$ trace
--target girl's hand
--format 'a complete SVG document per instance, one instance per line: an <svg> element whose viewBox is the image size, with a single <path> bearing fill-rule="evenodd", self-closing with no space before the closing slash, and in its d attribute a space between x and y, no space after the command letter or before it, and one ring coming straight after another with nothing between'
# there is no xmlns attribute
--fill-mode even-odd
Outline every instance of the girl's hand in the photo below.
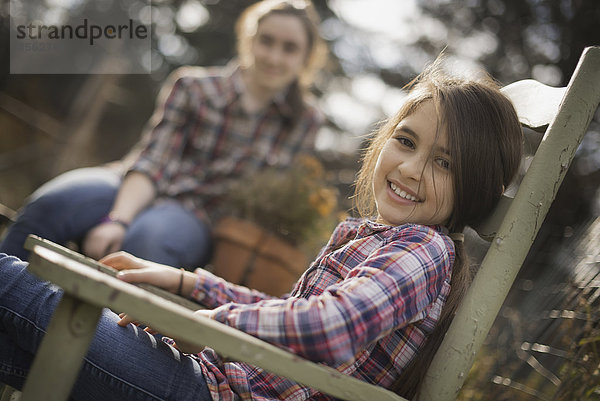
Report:
<svg viewBox="0 0 600 401"><path fill-rule="evenodd" d="M128 283L147 283L159 287L176 294L184 296L191 294L196 278L196 274L190 272L138 258L125 252L121 251L102 258L99 262L109 266L119 271L116 277ZM119 316L118 325L124 327L130 323L139 324L135 320L126 314L122 313ZM144 329L151 334L158 333L150 328Z"/></svg>
<svg viewBox="0 0 600 401"><path fill-rule="evenodd" d="M92 258L98 259L107 255L120 249L125 235L125 228L119 224L115 223L103 223L105 224L100 224L91 229L85 237L82 246L83 253Z"/></svg>
<svg viewBox="0 0 600 401"><path fill-rule="evenodd" d="M183 273L185 281L195 280L195 276L192 277L179 270L169 266L160 264L135 257L123 251L111 254L101 259L100 262L120 271L116 277L128 283L147 283L164 289L173 293L177 293ZM192 282L190 287L186 286L185 289L189 288L191 293ZM186 294L182 288L182 295Z"/></svg>
<svg viewBox="0 0 600 401"><path fill-rule="evenodd" d="M119 326L124 327L128 325L130 323L134 324L135 326L139 326L140 323L132 318L128 315L124 313L121 313L118 315L120 319L117 323ZM145 327L143 330L153 335L158 333L159 332L149 327Z"/></svg>
<svg viewBox="0 0 600 401"><path fill-rule="evenodd" d="M128 315L124 313L123 313L118 314L118 315L120 319L117 323L119 326L124 327L131 323L137 326L139 325L139 322L134 320L133 318Z"/></svg>
<svg viewBox="0 0 600 401"><path fill-rule="evenodd" d="M169 266L159 264L139 258L122 251L111 254L98 261L119 271L117 278L130 283L148 283L168 290L174 292L178 290L180 275L179 271ZM124 313L119 314L120 319L117 323L119 326L124 327L131 323L138 326L139 322L135 321L132 317ZM176 287L172 290L173 285L172 283L175 273L178 275ZM156 335L156 330L147 327L143 330Z"/></svg>

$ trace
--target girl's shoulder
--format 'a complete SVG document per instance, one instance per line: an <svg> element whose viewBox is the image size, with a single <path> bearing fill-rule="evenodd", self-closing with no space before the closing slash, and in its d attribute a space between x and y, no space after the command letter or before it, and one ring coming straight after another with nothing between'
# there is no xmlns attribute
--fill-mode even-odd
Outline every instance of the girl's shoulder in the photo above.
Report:
<svg viewBox="0 0 600 401"><path fill-rule="evenodd" d="M178 84L189 89L198 89L211 92L218 91L225 91L234 90L234 81L233 72L225 67L182 66L178 68L171 73L167 81L173 84Z"/></svg>
<svg viewBox="0 0 600 401"><path fill-rule="evenodd" d="M166 82L166 86L172 87L184 92L193 99L210 102L216 106L223 106L237 97L242 89L241 77L237 67L230 65L225 66L187 66L179 67L170 74Z"/></svg>
<svg viewBox="0 0 600 401"><path fill-rule="evenodd" d="M181 66L172 71L169 76L169 79L185 79L193 81L201 80L220 79L229 79L236 69L231 66Z"/></svg>

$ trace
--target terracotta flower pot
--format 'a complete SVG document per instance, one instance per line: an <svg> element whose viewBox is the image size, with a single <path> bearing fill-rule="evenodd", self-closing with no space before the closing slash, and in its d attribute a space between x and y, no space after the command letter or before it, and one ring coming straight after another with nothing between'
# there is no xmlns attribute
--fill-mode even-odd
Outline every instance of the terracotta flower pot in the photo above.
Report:
<svg viewBox="0 0 600 401"><path fill-rule="evenodd" d="M264 230L255 224L249 221L229 217L221 220L215 229L214 234L216 245L212 263L215 274L231 282L259 290L271 295L279 296L292 290L293 285L308 266L307 258L302 252L280 238Z"/></svg>

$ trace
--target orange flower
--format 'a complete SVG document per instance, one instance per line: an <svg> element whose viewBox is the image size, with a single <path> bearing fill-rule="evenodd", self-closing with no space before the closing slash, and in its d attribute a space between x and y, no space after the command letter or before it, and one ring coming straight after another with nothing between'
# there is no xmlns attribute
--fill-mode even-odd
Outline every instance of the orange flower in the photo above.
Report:
<svg viewBox="0 0 600 401"><path fill-rule="evenodd" d="M297 158L297 161L300 167L301 168L306 171L308 178L315 179L319 179L323 177L324 173L324 169L322 165L319 160L311 156L307 155L302 155Z"/></svg>
<svg viewBox="0 0 600 401"><path fill-rule="evenodd" d="M313 209L317 211L320 216L324 217L330 215L337 205L337 191L331 188L320 188L314 192L309 195L309 203Z"/></svg>

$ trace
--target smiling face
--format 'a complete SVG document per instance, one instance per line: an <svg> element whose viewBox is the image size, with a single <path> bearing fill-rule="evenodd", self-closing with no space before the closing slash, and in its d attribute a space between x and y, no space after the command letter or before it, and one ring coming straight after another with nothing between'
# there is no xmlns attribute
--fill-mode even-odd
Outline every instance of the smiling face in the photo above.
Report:
<svg viewBox="0 0 600 401"><path fill-rule="evenodd" d="M406 223L412 223L428 225L443 224L448 221L454 207L452 167L447 134L444 130L440 130L437 138L438 128L437 115L433 102L429 100L420 104L413 113L401 120L379 154L375 168L373 179L373 190L378 213L378 222L390 225L398 225Z"/></svg>
<svg viewBox="0 0 600 401"><path fill-rule="evenodd" d="M250 60L247 70L248 77L253 85L264 90L275 92L281 91L299 76L306 64L309 48L308 35L302 21L293 15L279 14L271 14L262 19L258 25L256 34L252 40Z"/></svg>

